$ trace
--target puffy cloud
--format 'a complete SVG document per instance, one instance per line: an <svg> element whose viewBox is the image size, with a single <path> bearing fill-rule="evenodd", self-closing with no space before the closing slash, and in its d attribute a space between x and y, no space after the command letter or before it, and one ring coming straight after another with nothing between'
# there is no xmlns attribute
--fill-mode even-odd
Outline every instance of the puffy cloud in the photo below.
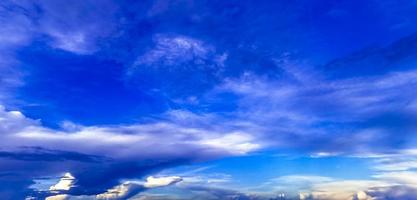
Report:
<svg viewBox="0 0 417 200"><path fill-rule="evenodd" d="M21 112L17 111L6 111L4 106L0 106L0 122L1 120L0 128L0 132L3 134L15 133L22 130L25 127L31 126L35 125L35 126L39 124L36 120L32 120L25 117Z"/></svg>
<svg viewBox="0 0 417 200"><path fill-rule="evenodd" d="M62 176L58 183L52 186L51 186L49 190L53 192L56 191L63 191L61 190L67 191L71 189L74 185L74 182L75 178L68 172L66 173L65 173L63 177Z"/></svg>
<svg viewBox="0 0 417 200"><path fill-rule="evenodd" d="M139 193L145 190L150 188L154 188L166 186L180 182L182 179L179 177L174 176L172 177L160 177L156 178L151 176L146 179L146 182L142 183L134 182L126 182L113 188L102 194L99 194L95 197L98 199L104 199L108 200L117 199L127 199L134 196Z"/></svg>
<svg viewBox="0 0 417 200"><path fill-rule="evenodd" d="M113 188L102 194L98 194L96 197L96 199L114 200L121 199L127 199L143 191L145 188L141 185L134 183L127 182Z"/></svg>
<svg viewBox="0 0 417 200"><path fill-rule="evenodd" d="M156 178L156 177L151 176L147 178L145 184L144 182L144 187L149 188L159 187L164 186L170 185L174 183L180 182L182 180L181 178L176 176L166 177L160 177Z"/></svg>
<svg viewBox="0 0 417 200"><path fill-rule="evenodd" d="M362 191L359 191L356 195L356 199L359 200L372 200L373 198L369 196L366 192Z"/></svg>

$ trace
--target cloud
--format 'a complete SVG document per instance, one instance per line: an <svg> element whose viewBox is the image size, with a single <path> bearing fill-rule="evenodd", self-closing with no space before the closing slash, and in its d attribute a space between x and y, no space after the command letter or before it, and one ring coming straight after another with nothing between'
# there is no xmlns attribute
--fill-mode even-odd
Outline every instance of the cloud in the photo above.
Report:
<svg viewBox="0 0 417 200"><path fill-rule="evenodd" d="M53 192L56 191L69 190L74 186L74 182L75 178L69 173L65 173L63 177L60 179L58 183L50 187L49 190Z"/></svg>
<svg viewBox="0 0 417 200"><path fill-rule="evenodd" d="M249 199L256 200L256 196L247 195L247 194L237 191L228 189L200 186L189 186L188 185L187 190L195 194L194 195L191 199L204 199L221 200L219 199L230 200L236 199L243 200L251 200Z"/></svg>
<svg viewBox="0 0 417 200"><path fill-rule="evenodd" d="M4 1L0 3L0 22L2 25L0 28L0 101L3 101L8 98L8 94L10 91L23 84L21 79L23 75L19 67L19 61L15 58L17 49L30 43L33 37L32 33L33 31L33 21L28 17L26 12L35 8L25 8L18 3L13 3L10 1Z"/></svg>
<svg viewBox="0 0 417 200"><path fill-rule="evenodd" d="M134 199L135 200L179 200L182 198L174 197L171 195L163 195L147 194L143 194L145 195L140 195L140 196Z"/></svg>
<svg viewBox="0 0 417 200"><path fill-rule="evenodd" d="M372 167L374 170L382 172L391 171L404 171L417 169L417 154L416 149L405 149L399 151L395 153L388 154L384 154L373 156L373 161L374 165Z"/></svg>
<svg viewBox="0 0 417 200"><path fill-rule="evenodd" d="M227 156L240 156L262 149L287 149L320 156L395 153L375 160L375 168L379 173L373 176L373 180L344 181L323 177L282 177L279 181L298 185L302 189L313 188L312 195L318 198L334 198L338 195L348 198L368 198L370 189L364 186L370 184L377 188L392 187L383 185L389 180L399 184L415 184L407 176L414 176L413 172L397 172L416 169L415 158L401 151L415 145L417 97L415 93L417 72L409 67L390 68L377 75L339 77L306 70L290 62L273 59L287 44L281 43L282 49L265 48L279 43L268 41L277 35L269 30L271 23L252 29L269 12L280 13L287 18L286 23L299 21L297 15L287 15L300 7L284 6L287 12L277 12L276 8L268 4L260 5L255 14L246 13L251 4L213 7L198 3L187 8L183 17L173 17L172 21L166 19L179 13L162 2L155 3L146 18L132 13L146 13L134 6L126 5L127 15L122 17L118 5L112 1L77 1L68 2L63 6L55 1L29 2L6 1L0 5L0 75L0 100L6 95L4 91L22 84L20 71L13 67L19 64L15 54L19 48L31 45L40 51L65 51L70 54L93 56L110 42L110 46L123 41L107 41L130 34L139 36L122 38L133 45L115 45L117 49L123 49L110 59L123 60L123 65L129 63L127 84L132 83L150 93L163 96L171 101L172 95L179 98L172 100L175 108L187 109L191 101L196 112L180 110L170 111L147 123L95 125L84 126L67 122L60 128L51 128L43 125L41 120L28 118L18 111L10 111L0 106L0 160L8 164L0 166L0 171L6 172L0 179L5 183L0 190L1 197L19 199L9 194L18 191L23 195L42 191L29 191L28 187L35 179L67 172L72 173L50 189L77 196L99 194L108 191L110 195L120 191L139 191L147 187L169 184L176 179L162 179L152 178L146 185L134 184L118 185L123 179L140 178L169 167ZM371 64L378 67L372 60L382 57L391 63L413 65L404 61L413 54L400 52L416 43L414 36L372 55L365 53L354 58L353 64L342 59L342 68L351 69L350 64L358 66ZM212 198L256 198L242 192L208 188L195 187L193 191L199 191ZM202 30L177 29L172 30L155 22L163 24L185 24ZM207 12L215 9L219 14L211 20ZM208 28L216 27L213 34L201 34ZM233 18L233 27L221 18ZM202 13L191 10L202 5L208 9L196 9ZM210 22L208 27L197 22ZM296 38L291 30L288 38ZM338 191L344 184L347 191ZM78 178L74 186L71 177ZM143 38L152 37L150 43ZM371 58L361 62L362 57ZM254 30L240 33L244 29ZM327 66L334 66L339 64L331 63ZM55 198L67 197L62 194ZM129 24L127 28L118 26ZM224 180L211 180L218 183Z"/></svg>
<svg viewBox="0 0 417 200"><path fill-rule="evenodd" d="M314 185L311 194L314 199L324 200L325 199L349 199L362 198L366 199L369 197L363 191L367 189L371 186L377 187L381 185L385 186L386 183L376 181L360 180L353 180L351 181L337 181L325 183L319 183L316 185Z"/></svg>
<svg viewBox="0 0 417 200"><path fill-rule="evenodd" d="M292 175L279 177L271 181L271 191L284 191L288 192L293 191L299 194L299 199L330 200L343 200L347 199L358 200L374 200L394 198L404 198L406 199L416 194L416 181L412 178L416 176L415 172L407 171L400 172L386 172L373 175L371 179L363 178L364 179L346 180L328 177L299 175ZM268 187L266 184L264 187Z"/></svg>
<svg viewBox="0 0 417 200"><path fill-rule="evenodd" d="M160 177L156 178L151 176L146 179L146 182L142 183L132 182L126 182L113 188L102 194L99 194L95 197L98 199L104 199L108 200L117 199L127 199L134 196L143 191L147 189L168 186L174 184L183 180L179 177L174 176L170 177Z"/></svg>
<svg viewBox="0 0 417 200"><path fill-rule="evenodd" d="M52 47L79 54L89 54L97 49L97 40L104 37L108 37L114 30L116 26L116 14L119 7L112 1L108 0L99 2L74 1L68 2L65 7L54 1L31 2L27 1L7 1L2 2L0 10L3 14L0 18L4 25L0 29L1 34L0 39L1 43L0 50L16 51L15 47L21 47L28 44L44 35L52 39L49 43Z"/></svg>
<svg viewBox="0 0 417 200"><path fill-rule="evenodd" d="M210 149L218 149L219 153L222 152L233 154L243 154L260 148L259 144L254 143L250 133L232 131L220 132L222 127L215 127L207 130L204 124L209 123L206 117L192 114L183 119L171 118L175 115L168 114L168 119L151 123L138 124L123 126L89 126L91 127L80 126L76 129L67 130L56 130L48 128L42 126L39 121L27 118L18 111L7 111L1 106L0 115L2 122L0 131L8 136L9 141L20 139L19 143L10 143L8 145L49 147L46 149L67 150L73 150L72 144L78 144L77 152L84 153L90 152L95 155L104 155L115 157L124 157L132 154L128 152L120 152L113 155L112 152L101 152L107 147L126 146L130 148L138 148L138 146L161 145L160 152L173 153L178 155L182 154L181 151L170 151L170 148L179 145L192 148L193 146L199 148L204 152L204 148ZM194 124L185 124L188 119L195 121ZM142 153L139 157L148 157L149 155ZM176 132L169 138L165 138L172 132ZM84 145L79 141L89 142L89 144ZM56 144L59 140L61 144ZM146 153L154 154L150 151ZM90 147L93 143L94 148Z"/></svg>
<svg viewBox="0 0 417 200"><path fill-rule="evenodd" d="M170 185L181 181L182 180L181 178L176 176L166 177L162 177L156 178L152 176L151 176L147 178L145 184L144 182L144 187L149 188L160 187Z"/></svg>
<svg viewBox="0 0 417 200"><path fill-rule="evenodd" d="M389 187L373 188L366 192L376 200L395 199L413 199L417 194L417 190L415 187L401 186L395 186L391 187Z"/></svg>
<svg viewBox="0 0 417 200"><path fill-rule="evenodd" d="M227 94L236 96L237 110L234 114L237 121L244 121L253 127L261 127L258 131L266 134L273 146L278 146L292 148L301 148L306 151L325 152L332 154L366 152L387 152L409 147L416 143L416 139L412 133L417 130L414 120L416 113L411 106L406 106L417 98L411 91L416 85L417 71L406 71L394 72L379 76L350 78L336 80L308 77L307 72L299 71L301 78L276 80L250 73L245 74L239 78L228 78L210 94L215 97ZM395 134L401 130L401 135Z"/></svg>
<svg viewBox="0 0 417 200"><path fill-rule="evenodd" d="M50 196L45 198L45 200L66 200L70 199L70 196L68 195L53 195L55 196Z"/></svg>
<svg viewBox="0 0 417 200"><path fill-rule="evenodd" d="M143 55L139 56L134 64L136 66L141 67L141 65L146 65L156 67L161 66L159 67L182 65L188 62L193 62L197 68L197 66L205 63L209 56L214 53L214 47L205 44L201 41L190 37L182 36L176 36L158 35L154 37L155 46L151 50L147 52Z"/></svg>
<svg viewBox="0 0 417 200"><path fill-rule="evenodd" d="M13 138L21 140L20 145L31 145L24 142L29 140L33 146L46 146L49 148L69 151L73 150L72 145L77 143L78 147L77 152L88 152L94 155L104 155L123 158L124 157L134 156L140 158L149 158L162 153L168 155L187 156L190 149L200 149L203 154L215 156L216 152L220 154L243 154L260 148L260 145L255 143L249 133L239 132L220 133L215 130L211 131L198 128L192 128L184 126L179 126L173 123L167 122L158 122L149 124L112 127L86 127L74 132L57 131L38 126L26 127L24 130L14 133ZM138 155L133 149L146 147L151 145L157 145L161 147L158 153L150 150L142 150L142 154ZM108 148L115 148L121 146L127 146L129 151L123 152L113 152ZM183 150L171 151L179 145L186 147ZM176 134L169 138L165 136L175 130ZM78 144L80 141L89 142L89 145L82 145ZM94 148L92 148L91 144L94 144ZM59 141L63 142L58 145ZM221 141L220 143L215 141Z"/></svg>
<svg viewBox="0 0 417 200"><path fill-rule="evenodd" d="M100 194L94 195L74 195L71 189L75 187L79 187L78 180L68 172L61 177L57 183L49 187L49 190L40 194L46 196L46 199L102 199L111 200L128 199L146 190L156 188L172 185L182 181L182 178L175 176L156 177L150 176L144 182L140 181L126 181L121 184L115 186Z"/></svg>
<svg viewBox="0 0 417 200"><path fill-rule="evenodd" d="M390 184L383 181L377 180L358 179L356 180L346 180L330 177L311 175L289 175L285 176L282 176L271 180L263 185L263 189L268 189L268 197L278 192L282 192L286 196L291 198L304 200L308 199L325 200L367 199L368 197L366 192L370 187L390 186Z"/></svg>
<svg viewBox="0 0 417 200"><path fill-rule="evenodd" d="M116 200L121 199L127 199L145 190L145 188L141 185L127 182L110 189L106 192L105 193L96 195L96 199Z"/></svg>
<svg viewBox="0 0 417 200"><path fill-rule="evenodd" d="M43 44L54 49L62 50L79 55L91 54L97 51L102 43L98 44L98 41L109 37L116 27L118 6L110 0L97 2L89 1L77 1L66 2L64 7L61 3L49 0L32 2L30 1L17 1L8 0L0 2L0 22L2 25L0 28L0 99L1 103L13 101L18 101L12 97L17 88L25 85L25 79L28 74L24 66L27 66L19 59L19 54L22 50L34 45Z"/></svg>
<svg viewBox="0 0 417 200"><path fill-rule="evenodd" d="M113 1L106 1L108 0L99 2L74 1L68 2L65 7L54 1L46 1L38 2L35 4L40 10L38 24L40 25L36 28L44 34L51 38L50 46L77 54L90 54L97 50L97 43L100 38L108 37L115 29L117 20L116 15L118 7Z"/></svg>
<svg viewBox="0 0 417 200"><path fill-rule="evenodd" d="M227 53L219 52L214 45L198 38L177 34L162 34L153 35L153 42L152 46L136 58L132 66L127 69L127 78L128 82L140 88L160 91L164 91L166 95L178 98L187 98L192 95L199 95L212 88L215 84L221 80L223 68L228 56Z"/></svg>
<svg viewBox="0 0 417 200"><path fill-rule="evenodd" d="M0 153L0 159L9 159L8 165L0 167L3 170L11 170L22 175L24 179L34 179L65 172L70 172L60 182L50 189L61 192L68 190L65 194L78 195L93 195L116 185L120 179L139 178L149 173L172 166L199 161L234 155L243 155L263 147L248 133L235 131L230 128L225 129L223 125L218 127L214 126L209 128L204 125L211 122L206 120L210 118L189 113L178 119L178 114L167 114L166 119L142 124L110 126L77 126L73 129L66 129L60 130L48 128L41 125L40 121L29 119L19 112L6 110L3 106L0 112L0 120L3 122L0 127L3 146L7 146L7 151ZM178 177L160 178L154 178L150 177L144 188L160 186L173 183L179 181ZM72 177L77 177L74 187ZM217 120L216 116L210 120Z"/></svg>
<svg viewBox="0 0 417 200"><path fill-rule="evenodd" d="M386 172L374 175L375 178L389 182L394 183L401 185L406 185L412 187L417 187L417 180L414 178L417 174L417 172L411 171L400 171L398 172Z"/></svg>

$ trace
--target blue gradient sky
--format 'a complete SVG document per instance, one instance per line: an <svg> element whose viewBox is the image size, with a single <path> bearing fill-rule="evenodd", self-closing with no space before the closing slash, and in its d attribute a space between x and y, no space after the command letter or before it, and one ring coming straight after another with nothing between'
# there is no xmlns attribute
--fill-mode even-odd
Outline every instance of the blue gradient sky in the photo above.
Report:
<svg viewBox="0 0 417 200"><path fill-rule="evenodd" d="M354 200L411 199L417 196L417 28L417 4L416 0L264 1L229 0L225 1L170 0L140 1L123 0L23 1L4 0L0 5L0 199L130 199L135 200L176 199L247 200L296 199L350 199Z"/></svg>

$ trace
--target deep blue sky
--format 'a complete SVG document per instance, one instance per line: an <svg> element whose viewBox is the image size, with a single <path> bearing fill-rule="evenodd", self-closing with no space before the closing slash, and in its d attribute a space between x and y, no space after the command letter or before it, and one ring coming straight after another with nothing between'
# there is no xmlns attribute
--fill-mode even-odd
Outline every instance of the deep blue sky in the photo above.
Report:
<svg viewBox="0 0 417 200"><path fill-rule="evenodd" d="M413 0L268 1L218 0L95 1L91 0L58 1L54 0L18 1L7 0L0 3L0 195L4 199L277 199L403 199L417 195L417 183L412 177L417 177L417 67L417 2Z"/></svg>

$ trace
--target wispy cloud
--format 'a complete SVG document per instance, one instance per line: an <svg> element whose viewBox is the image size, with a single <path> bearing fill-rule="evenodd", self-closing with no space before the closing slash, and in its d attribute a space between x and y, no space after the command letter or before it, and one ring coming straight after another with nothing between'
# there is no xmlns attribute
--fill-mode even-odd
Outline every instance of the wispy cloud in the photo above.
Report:
<svg viewBox="0 0 417 200"><path fill-rule="evenodd" d="M397 149L399 145L405 147L415 144L415 139L411 133L416 130L413 119L415 111L410 102L414 102L417 98L411 90L416 86L415 77L416 71L404 71L379 76L333 80L319 79L285 80L273 80L248 73L238 79L228 79L215 91L220 94L230 93L237 95L239 108L236 114L237 118L257 125L263 128L262 132L269 132L268 138L276 138L277 146L283 139L287 145L299 145L309 151L330 151L336 153L347 151L356 152L390 151L390 147ZM317 142L327 145L314 146ZM294 138L293 142L285 138ZM397 134L399 130L401 134Z"/></svg>

